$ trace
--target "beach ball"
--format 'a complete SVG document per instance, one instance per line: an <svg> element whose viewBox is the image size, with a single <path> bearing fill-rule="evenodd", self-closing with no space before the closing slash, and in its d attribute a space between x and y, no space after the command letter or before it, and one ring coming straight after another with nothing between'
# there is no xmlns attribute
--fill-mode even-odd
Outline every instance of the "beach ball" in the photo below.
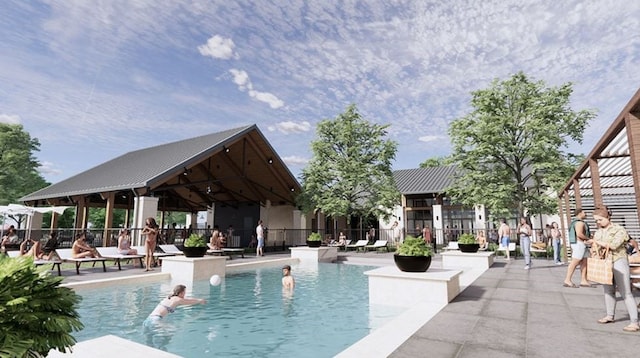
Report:
<svg viewBox="0 0 640 358"><path fill-rule="evenodd" d="M217 286L221 284L222 280L220 276L218 275L212 275L210 279L210 284L213 286Z"/></svg>

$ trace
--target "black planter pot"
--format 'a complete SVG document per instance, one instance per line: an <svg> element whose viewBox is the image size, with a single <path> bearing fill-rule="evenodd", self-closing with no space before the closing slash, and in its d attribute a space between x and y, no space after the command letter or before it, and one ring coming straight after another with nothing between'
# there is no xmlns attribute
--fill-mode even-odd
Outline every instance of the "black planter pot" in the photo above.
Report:
<svg viewBox="0 0 640 358"><path fill-rule="evenodd" d="M183 251L185 257L203 257L206 253L208 248L206 247L183 247L182 251Z"/></svg>
<svg viewBox="0 0 640 358"><path fill-rule="evenodd" d="M405 256L394 254L394 261L396 265L401 271L408 272L425 272L430 266L432 260L432 256Z"/></svg>
<svg viewBox="0 0 640 358"><path fill-rule="evenodd" d="M459 242L458 246L461 252L469 253L473 253L478 252L480 246L478 243L472 244L460 244Z"/></svg>
<svg viewBox="0 0 640 358"><path fill-rule="evenodd" d="M322 241L317 240L315 241L306 241L306 242L309 248L310 247L316 248L321 246Z"/></svg>

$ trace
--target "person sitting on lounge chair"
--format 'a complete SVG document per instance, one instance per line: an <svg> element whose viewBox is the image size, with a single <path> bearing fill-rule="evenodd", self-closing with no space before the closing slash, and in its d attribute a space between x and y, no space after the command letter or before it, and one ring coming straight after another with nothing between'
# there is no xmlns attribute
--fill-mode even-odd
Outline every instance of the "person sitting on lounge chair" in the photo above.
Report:
<svg viewBox="0 0 640 358"><path fill-rule="evenodd" d="M27 238L20 245L20 256L31 256L34 260L41 259L43 255L40 242L38 240ZM31 247L27 250L27 244L31 243Z"/></svg>
<svg viewBox="0 0 640 358"><path fill-rule="evenodd" d="M118 239L118 253L124 255L137 255L138 253L136 249L132 249L130 245L131 241L131 239L130 234L128 229L125 228L120 231Z"/></svg>
<svg viewBox="0 0 640 358"><path fill-rule="evenodd" d="M487 250L488 246L488 243L485 236L484 230L479 230L477 235L476 239L479 245L479 250Z"/></svg>
<svg viewBox="0 0 640 358"><path fill-rule="evenodd" d="M85 241L86 237L84 232L77 235L75 240L72 246L72 258L97 258L101 257L97 250L88 245Z"/></svg>
<svg viewBox="0 0 640 358"><path fill-rule="evenodd" d="M58 248L59 244L57 237L57 232L50 232L50 237L46 242L43 248L42 247L43 255L43 259L48 260L54 259L53 258L55 254L56 256L55 250Z"/></svg>

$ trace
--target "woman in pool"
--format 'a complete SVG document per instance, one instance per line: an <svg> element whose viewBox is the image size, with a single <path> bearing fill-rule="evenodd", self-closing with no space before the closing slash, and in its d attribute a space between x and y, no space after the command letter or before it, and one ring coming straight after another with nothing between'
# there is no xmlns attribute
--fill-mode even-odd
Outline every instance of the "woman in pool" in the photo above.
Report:
<svg viewBox="0 0 640 358"><path fill-rule="evenodd" d="M178 285L174 287L172 294L160 302L146 319L143 323L143 331L147 338L147 345L163 349L167 345L170 338L170 332L160 326L161 321L169 314L174 312L177 307L181 305L204 304L207 302L203 299L195 298L185 298L186 290L186 286L182 285Z"/></svg>

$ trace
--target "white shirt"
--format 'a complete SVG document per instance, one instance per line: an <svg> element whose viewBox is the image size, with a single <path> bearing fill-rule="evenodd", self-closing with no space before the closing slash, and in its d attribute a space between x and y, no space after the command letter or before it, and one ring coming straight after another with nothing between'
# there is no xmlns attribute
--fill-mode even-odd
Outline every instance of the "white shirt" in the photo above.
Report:
<svg viewBox="0 0 640 358"><path fill-rule="evenodd" d="M263 226L261 224L256 227L256 234L257 238L263 238Z"/></svg>

